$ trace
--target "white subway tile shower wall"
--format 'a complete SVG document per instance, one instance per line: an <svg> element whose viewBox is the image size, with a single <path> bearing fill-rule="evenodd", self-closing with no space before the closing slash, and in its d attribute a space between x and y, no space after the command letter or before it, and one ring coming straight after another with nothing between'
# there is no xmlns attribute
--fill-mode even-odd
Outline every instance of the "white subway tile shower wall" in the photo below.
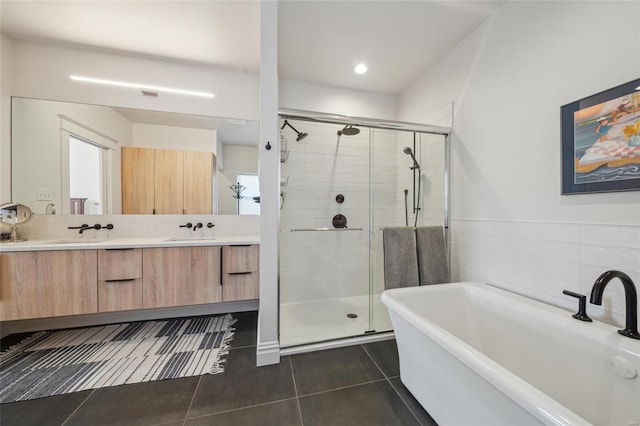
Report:
<svg viewBox="0 0 640 426"><path fill-rule="evenodd" d="M289 177L288 183L282 188L285 193L285 205L281 211L280 272L281 303L291 303L331 298L369 295L369 259L373 264L373 294L379 294L384 290L382 236L381 227L405 225L404 188L409 190L408 204L410 225L413 225L411 157L402 152L405 146L413 147L413 133L376 129L361 128L359 135L338 137L336 132L345 126L293 120L288 120L296 129L310 135L302 141L296 143L294 132L283 131L290 153L287 161L281 164L281 174ZM417 135L416 156L422 167L422 207L419 225L443 224L444 192L443 188L444 154L443 136ZM363 231L335 232L290 232L295 228L331 228L333 216L340 213L347 217L349 226ZM334 198L339 193L345 195L345 202L339 205ZM369 251L369 235L373 238L372 251ZM371 207L374 222L370 223ZM370 186L374 189L370 198ZM370 183L370 168L373 172Z"/></svg>
<svg viewBox="0 0 640 426"><path fill-rule="evenodd" d="M451 256L453 280L458 281L480 281L511 290L574 311L577 307L577 301L561 293L566 289L589 295L595 279L603 272L610 269L618 269L628 274L639 287L640 283L640 227L615 225L498 221L467 220L457 219L451 223L452 237ZM602 308L590 304L587 308L588 314L595 318L622 326L624 322L625 304L623 287L615 279L606 289Z"/></svg>

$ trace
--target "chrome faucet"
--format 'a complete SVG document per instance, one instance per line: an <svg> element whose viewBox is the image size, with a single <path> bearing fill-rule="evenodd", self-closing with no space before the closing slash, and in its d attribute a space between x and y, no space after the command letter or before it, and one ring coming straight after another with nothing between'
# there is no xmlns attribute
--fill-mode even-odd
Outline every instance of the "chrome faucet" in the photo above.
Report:
<svg viewBox="0 0 640 426"><path fill-rule="evenodd" d="M635 286L631 278L626 274L620 271L612 270L603 273L596 279L591 292L590 303L597 305L601 305L604 290L606 286L612 279L617 278L622 282L625 293L626 315L626 324L624 329L618 331L619 334L635 339L640 339L640 335L637 329L637 294Z"/></svg>

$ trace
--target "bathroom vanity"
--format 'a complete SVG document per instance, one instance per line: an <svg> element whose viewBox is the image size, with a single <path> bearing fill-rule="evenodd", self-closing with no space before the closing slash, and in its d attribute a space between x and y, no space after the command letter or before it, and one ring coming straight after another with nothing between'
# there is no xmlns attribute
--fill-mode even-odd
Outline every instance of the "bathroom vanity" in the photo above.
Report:
<svg viewBox="0 0 640 426"><path fill-rule="evenodd" d="M221 237L214 239L160 239L144 238L95 241L89 240L45 240L3 245L0 254L0 320L6 321L158 308L187 306L253 299L258 299L259 253L258 237Z"/></svg>

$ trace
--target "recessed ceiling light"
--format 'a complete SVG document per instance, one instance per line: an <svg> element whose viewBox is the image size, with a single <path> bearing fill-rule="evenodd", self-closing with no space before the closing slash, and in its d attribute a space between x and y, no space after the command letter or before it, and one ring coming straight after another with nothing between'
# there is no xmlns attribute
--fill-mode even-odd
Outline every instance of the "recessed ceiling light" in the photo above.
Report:
<svg viewBox="0 0 640 426"><path fill-rule="evenodd" d="M362 74L366 73L368 69L366 65L361 63L361 64L356 65L355 69L354 67L354 72L357 74Z"/></svg>
<svg viewBox="0 0 640 426"><path fill-rule="evenodd" d="M216 96L212 93L195 91L180 89L134 83L129 82L117 81L95 78L71 75L69 79L76 81L98 84L107 85L137 89L142 91L161 92L171 93L211 98Z"/></svg>

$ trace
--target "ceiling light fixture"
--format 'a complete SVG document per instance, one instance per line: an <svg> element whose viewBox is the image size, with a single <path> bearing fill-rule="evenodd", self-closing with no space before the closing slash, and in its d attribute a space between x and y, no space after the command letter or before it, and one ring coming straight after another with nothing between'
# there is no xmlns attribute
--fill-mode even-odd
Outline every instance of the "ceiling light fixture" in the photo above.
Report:
<svg viewBox="0 0 640 426"><path fill-rule="evenodd" d="M366 73L368 69L366 65L361 63L355 66L354 71L357 74L362 74Z"/></svg>
<svg viewBox="0 0 640 426"><path fill-rule="evenodd" d="M72 75L69 78L74 81L114 86L137 89L143 91L162 92L186 95L209 98L213 98L216 96L212 93L195 91L179 89L157 86L142 84L118 81Z"/></svg>

